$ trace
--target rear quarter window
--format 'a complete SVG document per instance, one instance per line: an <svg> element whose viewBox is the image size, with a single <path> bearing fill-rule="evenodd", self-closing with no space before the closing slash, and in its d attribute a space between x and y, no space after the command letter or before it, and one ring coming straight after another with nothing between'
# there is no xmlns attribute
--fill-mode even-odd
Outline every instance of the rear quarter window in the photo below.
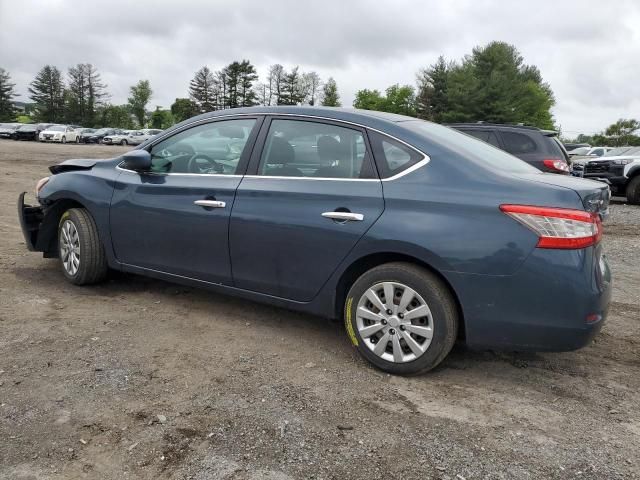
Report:
<svg viewBox="0 0 640 480"><path fill-rule="evenodd" d="M538 150L535 141L527 135L522 133L507 131L500 131L504 145L504 150L515 155L533 153Z"/></svg>

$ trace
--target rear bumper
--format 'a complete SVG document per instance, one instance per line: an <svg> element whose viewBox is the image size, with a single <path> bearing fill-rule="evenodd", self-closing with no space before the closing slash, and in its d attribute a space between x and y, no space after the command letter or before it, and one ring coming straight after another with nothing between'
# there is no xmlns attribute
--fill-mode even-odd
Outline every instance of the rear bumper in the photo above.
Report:
<svg viewBox="0 0 640 480"><path fill-rule="evenodd" d="M19 195L17 204L19 221L28 251L43 251L38 248L38 235L40 230L40 226L44 217L42 207L38 206L25 205L24 201L25 191Z"/></svg>
<svg viewBox="0 0 640 480"><path fill-rule="evenodd" d="M579 250L555 250L535 249L516 274L509 276L473 276L461 274L451 275L450 280L459 297L465 319L465 331L467 344L472 347L525 351L566 351L578 349L587 345L601 329L607 315L611 294L611 274L607 263L599 245Z"/></svg>

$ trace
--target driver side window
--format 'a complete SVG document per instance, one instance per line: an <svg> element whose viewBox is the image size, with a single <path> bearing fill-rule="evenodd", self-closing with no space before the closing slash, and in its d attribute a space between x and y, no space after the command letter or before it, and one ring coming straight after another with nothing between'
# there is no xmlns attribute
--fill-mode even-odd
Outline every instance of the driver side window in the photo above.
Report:
<svg viewBox="0 0 640 480"><path fill-rule="evenodd" d="M151 171L155 173L224 174L229 175L236 174L239 163L252 130L255 124L256 119L237 119L213 122L193 127L178 133L154 145L150 152L152 160Z"/></svg>

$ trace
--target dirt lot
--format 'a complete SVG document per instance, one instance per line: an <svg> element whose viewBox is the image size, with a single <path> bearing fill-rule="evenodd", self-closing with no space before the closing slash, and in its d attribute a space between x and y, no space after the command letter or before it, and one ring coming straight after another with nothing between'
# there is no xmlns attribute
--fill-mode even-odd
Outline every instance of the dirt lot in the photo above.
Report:
<svg viewBox="0 0 640 480"><path fill-rule="evenodd" d="M616 283L609 320L593 345L572 354L518 354L470 351L458 345L438 370L418 378L391 377L367 366L348 343L341 324L154 280L119 274L103 285L89 288L74 287L64 281L56 262L26 251L16 217L15 200L20 191L32 191L36 181L47 174L46 167L67 158L110 157L124 150L120 147L48 145L0 140L0 465L0 479L125 478L160 479L375 479L379 478L502 479L574 478L593 479L640 479L640 208L616 203L606 227L605 242Z"/></svg>

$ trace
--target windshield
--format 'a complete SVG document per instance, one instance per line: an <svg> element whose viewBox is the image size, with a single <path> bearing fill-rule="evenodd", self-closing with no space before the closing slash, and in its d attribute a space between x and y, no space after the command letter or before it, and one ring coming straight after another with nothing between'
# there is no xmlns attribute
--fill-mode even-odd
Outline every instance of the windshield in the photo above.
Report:
<svg viewBox="0 0 640 480"><path fill-rule="evenodd" d="M102 129L97 130L93 133L100 135L101 134L107 134L112 130L104 128Z"/></svg>
<svg viewBox="0 0 640 480"><path fill-rule="evenodd" d="M37 128L33 125L23 125L19 127L18 126L18 130L25 131L33 131Z"/></svg>
<svg viewBox="0 0 640 480"><path fill-rule="evenodd" d="M52 126L47 129L47 130L52 131L60 132L64 132L65 131L65 127L63 126Z"/></svg>
<svg viewBox="0 0 640 480"><path fill-rule="evenodd" d="M540 173L539 170L516 157L509 154L482 141L453 129L432 123L418 120L402 122L402 125L417 133L422 134L427 138L442 143L447 148L468 158L480 164L487 165L496 170L514 173Z"/></svg>
<svg viewBox="0 0 640 480"><path fill-rule="evenodd" d="M589 147L580 147L569 151L570 155L585 155L589 152L591 148Z"/></svg>
<svg viewBox="0 0 640 480"><path fill-rule="evenodd" d="M627 153L627 151L631 150L632 147L620 147L610 150L603 155L606 156L616 156L621 155Z"/></svg>

